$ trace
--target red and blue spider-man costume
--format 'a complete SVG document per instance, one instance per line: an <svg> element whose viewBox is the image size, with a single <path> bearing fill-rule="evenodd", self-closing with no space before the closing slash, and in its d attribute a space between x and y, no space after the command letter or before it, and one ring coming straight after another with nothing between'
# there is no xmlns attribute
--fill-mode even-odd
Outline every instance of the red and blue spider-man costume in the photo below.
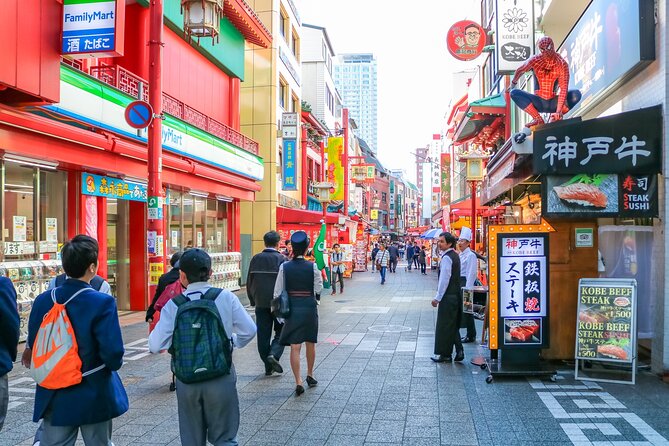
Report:
<svg viewBox="0 0 669 446"><path fill-rule="evenodd" d="M550 122L561 120L564 114L574 106L581 98L580 90L568 90L569 80L569 67L565 60L555 51L553 40L549 37L542 37L537 44L540 53L532 57L517 69L511 82L510 98L534 119L525 125L529 128L546 123L539 113L551 113ZM521 75L532 70L535 78L535 94L514 88Z"/></svg>

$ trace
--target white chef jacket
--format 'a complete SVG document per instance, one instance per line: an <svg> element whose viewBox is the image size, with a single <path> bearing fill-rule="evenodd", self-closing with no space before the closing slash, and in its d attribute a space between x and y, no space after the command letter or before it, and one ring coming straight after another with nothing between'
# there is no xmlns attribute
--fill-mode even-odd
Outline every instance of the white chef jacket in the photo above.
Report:
<svg viewBox="0 0 669 446"><path fill-rule="evenodd" d="M469 288L474 287L478 272L478 259L473 251L468 247L459 254L461 266L460 275L466 278L466 283L465 287Z"/></svg>

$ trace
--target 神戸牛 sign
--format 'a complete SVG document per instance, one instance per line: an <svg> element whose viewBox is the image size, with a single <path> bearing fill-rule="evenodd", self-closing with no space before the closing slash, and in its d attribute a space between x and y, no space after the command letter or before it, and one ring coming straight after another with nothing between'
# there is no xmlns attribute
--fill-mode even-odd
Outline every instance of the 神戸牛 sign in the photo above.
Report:
<svg viewBox="0 0 669 446"><path fill-rule="evenodd" d="M623 363L631 363L635 357L636 334L636 281L632 279L581 279L579 283L578 298L578 312L576 338L576 359L609 361Z"/></svg>
<svg viewBox="0 0 669 446"><path fill-rule="evenodd" d="M541 127L534 132L533 151L533 168L535 174L552 174L556 175L606 173L633 174L645 174L660 173L662 164L662 109L656 106L585 121L573 121L567 120Z"/></svg>
<svg viewBox="0 0 669 446"><path fill-rule="evenodd" d="M499 314L503 321L500 327L500 336L505 346L544 346L547 342L544 332L548 315L548 243L547 236L543 234L500 234L498 238L499 266Z"/></svg>

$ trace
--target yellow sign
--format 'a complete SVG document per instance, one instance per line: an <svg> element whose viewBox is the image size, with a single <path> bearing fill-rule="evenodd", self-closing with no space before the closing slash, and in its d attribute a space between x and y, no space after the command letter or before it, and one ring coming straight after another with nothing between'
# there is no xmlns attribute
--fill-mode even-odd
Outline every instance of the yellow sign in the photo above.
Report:
<svg viewBox="0 0 669 446"><path fill-rule="evenodd" d="M489 311L488 315L489 333L489 350L495 350L499 348L498 330L499 322L498 307L500 298L498 289L499 283L499 260L500 254L497 248L497 241L500 234L509 234L538 233L555 232L555 230L549 223L542 219L541 224L527 225L489 225L488 232L489 268L489 300L488 305Z"/></svg>
<svg viewBox="0 0 669 446"><path fill-rule="evenodd" d="M330 200L344 200L344 168L343 164L344 148L344 137L330 137L328 140L327 152L328 156L328 160L327 181L333 184L334 192L330 194Z"/></svg>
<svg viewBox="0 0 669 446"><path fill-rule="evenodd" d="M370 216L371 220L375 221L378 220L378 209L372 209L371 212Z"/></svg>
<svg viewBox="0 0 669 446"><path fill-rule="evenodd" d="M149 285L157 285L159 278L163 275L164 271L164 263L150 263L149 268Z"/></svg>

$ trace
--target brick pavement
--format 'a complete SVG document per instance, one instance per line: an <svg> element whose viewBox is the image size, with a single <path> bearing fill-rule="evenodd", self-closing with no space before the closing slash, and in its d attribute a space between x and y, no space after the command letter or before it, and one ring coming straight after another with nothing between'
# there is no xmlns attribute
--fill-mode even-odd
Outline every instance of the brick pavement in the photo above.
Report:
<svg viewBox="0 0 669 446"><path fill-rule="evenodd" d="M632 445L669 444L669 387L654 376L641 373L636 386L574 382L571 368L565 364L556 383L531 379L496 379L493 384L485 384L485 372L469 364L434 364L428 359L432 352L435 314L429 302L436 286L436 275L432 272L426 277L399 267L397 274L389 274L386 286L379 286L379 274L357 273L347 282L344 295L324 295L320 311L320 332L315 375L320 384L297 399L293 393L294 386L286 355L282 362L287 373L266 378L254 343L235 353L241 408L240 445L476 445L480 444L505 445ZM114 421L114 441L115 445L179 445L175 395L167 389L170 378L168 355L150 356L146 347L146 326L140 322L125 326L126 364L121 371L131 402L131 411ZM10 412L0 439L0 445L29 445L36 426L30 421L32 407L33 383L18 364L10 376ZM483 351L480 347L469 343L466 348L467 358Z"/></svg>

